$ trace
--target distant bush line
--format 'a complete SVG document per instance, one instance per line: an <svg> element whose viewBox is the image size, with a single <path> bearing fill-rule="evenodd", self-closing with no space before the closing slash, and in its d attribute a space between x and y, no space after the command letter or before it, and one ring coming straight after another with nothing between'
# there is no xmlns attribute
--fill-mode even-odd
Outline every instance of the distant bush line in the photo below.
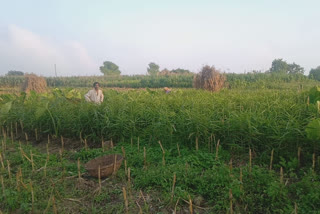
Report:
<svg viewBox="0 0 320 214"><path fill-rule="evenodd" d="M91 87L93 82L98 81L102 87L136 88L160 88L164 87L181 88L192 88L194 75L192 74L188 74L186 75L153 76L145 75L138 75L128 76L124 75L116 76L82 76L60 77L45 77L48 87ZM229 73L225 73L227 81L227 88L273 88L286 87L291 84L301 84L305 85L312 82L313 83L317 80L310 79L306 76L301 74L266 73L247 73L243 74ZM20 87L24 80L24 76L0 76L0 87Z"/></svg>

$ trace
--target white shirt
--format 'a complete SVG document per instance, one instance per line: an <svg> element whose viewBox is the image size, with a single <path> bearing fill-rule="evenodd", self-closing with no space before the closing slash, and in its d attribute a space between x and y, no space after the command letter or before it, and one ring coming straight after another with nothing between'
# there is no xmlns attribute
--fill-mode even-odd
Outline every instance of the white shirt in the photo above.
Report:
<svg viewBox="0 0 320 214"><path fill-rule="evenodd" d="M104 96L101 90L100 89L97 91L94 89L91 90L90 89L88 93L84 95L86 101L91 102L93 102L99 104L104 101Z"/></svg>

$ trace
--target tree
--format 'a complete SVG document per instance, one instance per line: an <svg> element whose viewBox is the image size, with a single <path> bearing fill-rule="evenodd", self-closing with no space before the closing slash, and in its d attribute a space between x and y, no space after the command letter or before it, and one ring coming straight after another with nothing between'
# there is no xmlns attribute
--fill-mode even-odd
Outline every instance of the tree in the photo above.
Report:
<svg viewBox="0 0 320 214"><path fill-rule="evenodd" d="M297 64L293 63L294 64L289 64L289 69L288 73L291 74L304 74L304 68Z"/></svg>
<svg viewBox="0 0 320 214"><path fill-rule="evenodd" d="M179 68L177 69L175 69L171 70L171 73L180 74L188 74L192 73L188 70L183 69Z"/></svg>
<svg viewBox="0 0 320 214"><path fill-rule="evenodd" d="M103 66L100 66L100 71L105 75L120 75L121 73L121 71L120 71L118 66L112 62L108 61L104 61L106 62L103 62Z"/></svg>
<svg viewBox="0 0 320 214"><path fill-rule="evenodd" d="M147 69L148 74L153 75L157 75L159 72L159 67L160 69L159 65L156 64L152 62L148 64L149 67Z"/></svg>
<svg viewBox="0 0 320 214"><path fill-rule="evenodd" d="M274 61L273 59L272 65L270 69L270 72L273 73L277 73L294 74L303 74L304 72L304 68L299 65L294 63L290 64L289 64L285 61L282 60L284 59L275 59Z"/></svg>
<svg viewBox="0 0 320 214"><path fill-rule="evenodd" d="M286 61L284 61L281 59L275 59L274 61L273 59L272 65L270 69L270 72L275 73L287 73L289 69L289 66Z"/></svg>
<svg viewBox="0 0 320 214"><path fill-rule="evenodd" d="M320 66L317 66L319 67L310 70L309 74L309 78L314 79L320 81Z"/></svg>
<svg viewBox="0 0 320 214"><path fill-rule="evenodd" d="M8 71L9 72L5 75L10 76L23 76L24 74L25 73L21 71L12 70Z"/></svg>

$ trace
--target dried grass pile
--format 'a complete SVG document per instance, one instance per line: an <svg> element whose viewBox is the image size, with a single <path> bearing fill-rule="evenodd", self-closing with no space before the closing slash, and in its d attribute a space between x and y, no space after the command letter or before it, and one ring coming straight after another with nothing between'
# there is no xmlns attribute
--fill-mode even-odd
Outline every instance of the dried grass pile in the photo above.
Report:
<svg viewBox="0 0 320 214"><path fill-rule="evenodd" d="M25 79L22 85L22 91L29 93L30 91L34 91L38 93L41 93L46 92L47 84L46 80L42 77L40 77L34 74L25 74L24 77Z"/></svg>
<svg viewBox="0 0 320 214"><path fill-rule="evenodd" d="M220 91L226 84L226 77L223 73L222 75L219 70L215 69L215 67L213 66L211 67L207 65L205 66L204 66L200 72L194 76L193 84L194 88L208 90L213 92Z"/></svg>

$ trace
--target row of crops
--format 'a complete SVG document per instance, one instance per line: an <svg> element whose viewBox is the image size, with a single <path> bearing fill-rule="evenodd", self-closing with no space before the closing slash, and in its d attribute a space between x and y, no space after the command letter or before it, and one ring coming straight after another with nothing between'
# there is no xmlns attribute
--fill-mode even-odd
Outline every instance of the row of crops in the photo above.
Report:
<svg viewBox="0 0 320 214"><path fill-rule="evenodd" d="M137 88L159 88L163 87L186 88L192 88L193 74L181 75L157 76L140 75L126 76L95 76L53 77L46 77L47 85L51 87L91 87L93 82L98 80L103 87ZM271 88L275 89L290 88L294 84L302 82L306 85L315 84L315 81L309 79L305 76L300 74L293 75L272 73L250 73L244 74L226 73L228 85L229 88L251 88L256 89ZM19 87L24 81L24 76L0 76L0 88L7 87Z"/></svg>
<svg viewBox="0 0 320 214"><path fill-rule="evenodd" d="M261 158L270 153L273 148L283 156L289 156L296 152L296 147L302 147L311 152L320 147L317 143L306 138L306 127L311 120L318 117L317 104L308 104L308 94L294 90L261 90L257 91L245 90L225 90L218 93L211 93L192 89L186 90L178 89L167 95L160 90L131 90L120 92L113 90L105 90L105 100L101 105L97 105L85 102L83 98L84 91L56 89L46 94L31 93L28 97L25 93L20 96L12 95L2 95L0 120L2 125L8 126L17 124L23 126L25 132L34 134L35 130L44 135L51 135L75 138L83 137L93 141L99 142L101 138L108 139L112 138L116 140L135 138L145 139L152 143L160 140L167 144L179 143L193 147L197 140L201 148L206 148L219 140L224 148L241 152L250 148L259 154Z"/></svg>
<svg viewBox="0 0 320 214"><path fill-rule="evenodd" d="M111 212L154 213L178 210L182 213L223 213L317 213L320 208L317 202L320 198L319 155L320 124L319 119L319 92L317 88L307 91L298 86L287 90L265 89L261 90L241 89L225 89L217 93L191 89L174 89L168 94L156 89L118 91L104 88L105 101L100 105L85 102L83 96L86 91L82 89L53 89L45 94L9 94L0 96L0 125L2 146L0 150L2 160L0 172L2 191L0 209L10 212L20 208L25 212L41 210L60 212L106 213L106 209ZM123 166L117 175L110 180L110 184L103 185L80 177L83 170L77 162L84 163L93 158L111 153L119 153L126 157L127 165ZM85 143L82 150L74 153L67 151L63 152L63 138L76 140L94 145L95 149L89 149ZM29 140L42 144L47 144L47 151L55 143L62 146L58 153L42 153L27 144ZM107 150L101 147L101 139L107 140L112 139L115 144L114 148ZM83 188L83 182L94 182L91 188L87 187ZM71 200L76 204L70 207L66 206L66 200ZM121 196L126 190L129 196L129 201ZM149 194L154 201L143 198ZM13 139L18 139L23 142L18 143ZM131 167L131 174L127 172Z"/></svg>

